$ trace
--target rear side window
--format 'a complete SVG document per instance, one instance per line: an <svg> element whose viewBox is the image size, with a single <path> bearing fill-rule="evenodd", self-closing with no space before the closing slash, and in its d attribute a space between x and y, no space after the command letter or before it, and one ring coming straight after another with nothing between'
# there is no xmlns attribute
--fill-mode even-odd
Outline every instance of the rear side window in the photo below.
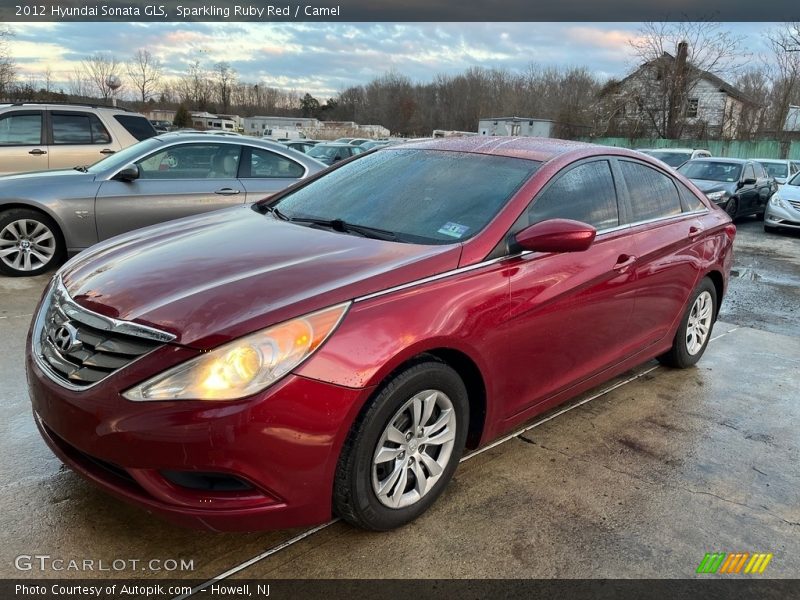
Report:
<svg viewBox="0 0 800 600"><path fill-rule="evenodd" d="M106 144L111 141L108 132L96 116L88 113L51 113L53 136L53 143L62 145L79 144Z"/></svg>
<svg viewBox="0 0 800 600"><path fill-rule="evenodd" d="M42 131L42 117L41 113L10 113L0 117L0 145L4 146L27 145L37 145L41 143Z"/></svg>
<svg viewBox="0 0 800 600"><path fill-rule="evenodd" d="M299 164L279 154L266 150L255 148L246 147L250 152L250 169L248 174L244 169L241 175L242 177L257 178L301 178L305 173L305 169Z"/></svg>
<svg viewBox="0 0 800 600"><path fill-rule="evenodd" d="M680 197L673 180L657 170L639 163L627 161L620 161L619 164L629 192L632 211L631 222L639 222L681 214L682 210Z"/></svg>
<svg viewBox="0 0 800 600"><path fill-rule="evenodd" d="M114 115L114 119L118 122L136 139L140 141L156 136L157 132L149 121L144 116L128 115Z"/></svg>
<svg viewBox="0 0 800 600"><path fill-rule="evenodd" d="M754 170L753 165L752 163L748 163L745 167L742 178L743 178L743 180L751 179L755 179L756 178Z"/></svg>
<svg viewBox="0 0 800 600"><path fill-rule="evenodd" d="M684 212L690 212L703 210L707 208L696 195L683 184L678 181L677 183L681 197Z"/></svg>
<svg viewBox="0 0 800 600"><path fill-rule="evenodd" d="M528 212L529 224L556 218L570 219L587 223L595 227L598 231L619 226L619 217L616 190L609 163L603 160L582 164L559 176L532 204Z"/></svg>

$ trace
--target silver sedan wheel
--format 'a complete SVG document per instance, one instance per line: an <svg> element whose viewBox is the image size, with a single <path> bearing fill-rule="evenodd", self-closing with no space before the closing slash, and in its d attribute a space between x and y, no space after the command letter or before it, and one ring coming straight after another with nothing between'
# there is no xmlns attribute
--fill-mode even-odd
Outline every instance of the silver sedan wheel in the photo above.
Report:
<svg viewBox="0 0 800 600"><path fill-rule="evenodd" d="M7 224L0 233L0 260L11 268L20 271L32 271L42 268L51 261L56 251L56 238L48 226L39 221L31 219L20 219Z"/></svg>
<svg viewBox="0 0 800 600"><path fill-rule="evenodd" d="M452 455L456 433L456 415L450 398L440 390L425 390L410 398L394 415L380 437L373 456L372 475L373 490L381 503L389 508L403 508L416 503L432 489L443 473Z"/></svg>
<svg viewBox="0 0 800 600"><path fill-rule="evenodd" d="M711 295L708 291L703 291L695 300L690 312L686 330L686 348L689 355L695 355L702 349L711 330L713 306L713 301Z"/></svg>

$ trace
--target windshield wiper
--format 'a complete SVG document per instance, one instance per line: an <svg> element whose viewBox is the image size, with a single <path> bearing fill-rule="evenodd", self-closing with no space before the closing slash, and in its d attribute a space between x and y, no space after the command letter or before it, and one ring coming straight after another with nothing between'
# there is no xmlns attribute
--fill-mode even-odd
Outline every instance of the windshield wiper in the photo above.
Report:
<svg viewBox="0 0 800 600"><path fill-rule="evenodd" d="M267 205L263 207L265 211L269 212L277 218L281 220L287 221L291 220L290 218L281 212L278 208L274 206Z"/></svg>
<svg viewBox="0 0 800 600"><path fill-rule="evenodd" d="M88 172L88 166L75 166L73 169L84 173Z"/></svg>
<svg viewBox="0 0 800 600"><path fill-rule="evenodd" d="M362 225L353 224L340 219L329 220L312 218L298 217L287 217L290 222L320 226L336 231L344 233L355 233L370 238L388 241L397 241L398 237L396 233L388 230Z"/></svg>

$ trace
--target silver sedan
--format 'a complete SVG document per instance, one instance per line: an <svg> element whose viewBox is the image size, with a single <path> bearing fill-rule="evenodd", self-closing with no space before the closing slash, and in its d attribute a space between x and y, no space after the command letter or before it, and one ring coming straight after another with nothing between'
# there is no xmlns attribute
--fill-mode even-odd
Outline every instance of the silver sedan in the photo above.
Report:
<svg viewBox="0 0 800 600"><path fill-rule="evenodd" d="M244 137L230 137L169 133L142 141L88 167L0 176L0 273L13 276L37 275L58 264L65 258L107 238L138 228L199 213L257 201L325 168L321 162L277 143Z"/></svg>

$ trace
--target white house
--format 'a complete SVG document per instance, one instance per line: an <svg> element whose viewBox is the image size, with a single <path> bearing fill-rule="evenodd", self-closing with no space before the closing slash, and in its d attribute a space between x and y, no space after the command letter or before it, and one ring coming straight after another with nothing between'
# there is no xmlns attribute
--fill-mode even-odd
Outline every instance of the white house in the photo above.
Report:
<svg viewBox="0 0 800 600"><path fill-rule="evenodd" d="M512 136L535 137L552 137L554 121L545 119L540 119L516 117L491 117L478 120L478 134L482 136Z"/></svg>
<svg viewBox="0 0 800 600"><path fill-rule="evenodd" d="M210 129L216 129L236 132L239 128L237 120L240 118L234 115L218 115L205 112L191 112L192 127L203 130Z"/></svg>
<svg viewBox="0 0 800 600"><path fill-rule="evenodd" d="M286 138L295 139L304 136L305 131L319 128L320 124L319 120L315 118L291 117L265 116L254 116L243 118L243 132L247 135L259 137L267 136L277 138Z"/></svg>

